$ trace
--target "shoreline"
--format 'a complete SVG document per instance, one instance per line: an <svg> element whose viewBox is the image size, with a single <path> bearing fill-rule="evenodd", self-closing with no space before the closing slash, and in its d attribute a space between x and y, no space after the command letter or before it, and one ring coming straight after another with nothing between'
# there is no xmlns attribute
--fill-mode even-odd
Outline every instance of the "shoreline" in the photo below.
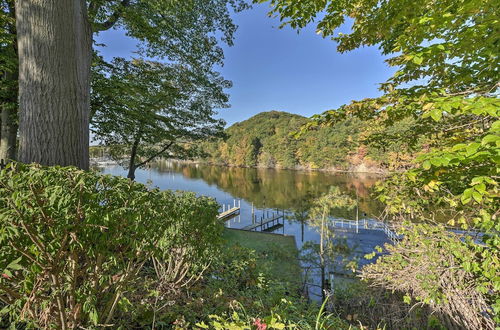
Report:
<svg viewBox="0 0 500 330"><path fill-rule="evenodd" d="M184 164L192 164L221 167L234 168L260 169L277 170L297 171L308 172L338 173L351 174L355 175L358 174L365 174L378 175L386 177L392 174L403 172L404 171L391 171L384 169L369 167L365 166L362 164L357 166L357 168L348 170L333 168L313 168L296 166L298 167L276 167L254 166L248 166L220 163L216 163L200 160L173 159L171 158L159 158L151 162L152 163L160 161L169 161ZM118 161L97 161L97 158L91 158L90 162L97 166L116 165L120 165Z"/></svg>
<svg viewBox="0 0 500 330"><path fill-rule="evenodd" d="M282 170L313 172L336 173L359 174L372 174L384 176L388 176L395 173L397 173L400 171L391 171L383 169L376 169L368 167L362 166L358 166L359 169L344 170L340 169L332 168L319 168L297 167L290 168L286 167L276 167L254 166L246 166L230 164L216 163L200 160L193 160L171 159L162 159L165 160L174 161L178 163L193 164L197 164L211 166L215 166L231 168L248 168L259 169Z"/></svg>

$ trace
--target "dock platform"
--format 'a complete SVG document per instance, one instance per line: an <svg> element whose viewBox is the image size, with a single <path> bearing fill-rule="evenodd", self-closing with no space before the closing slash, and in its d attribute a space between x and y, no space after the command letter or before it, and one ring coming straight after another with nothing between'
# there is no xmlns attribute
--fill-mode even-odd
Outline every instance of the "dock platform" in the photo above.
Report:
<svg viewBox="0 0 500 330"><path fill-rule="evenodd" d="M217 219L224 220L228 220L240 214L241 206L241 200L240 202L239 200L237 205L235 199L232 207L229 203L226 209L226 205L222 205L222 211L217 217Z"/></svg>
<svg viewBox="0 0 500 330"><path fill-rule="evenodd" d="M283 214L275 216L265 219L261 219L261 220L251 225L241 228L244 230L253 231L257 229L260 229L260 231L272 231L276 229L280 228L284 226L284 216Z"/></svg>

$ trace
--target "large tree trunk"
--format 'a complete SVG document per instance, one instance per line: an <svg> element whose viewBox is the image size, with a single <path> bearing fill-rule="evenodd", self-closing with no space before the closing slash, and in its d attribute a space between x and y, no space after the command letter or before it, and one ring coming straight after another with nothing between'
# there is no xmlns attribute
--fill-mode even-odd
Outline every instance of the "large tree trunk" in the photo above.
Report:
<svg viewBox="0 0 500 330"><path fill-rule="evenodd" d="M92 55L92 30L87 18L86 0L18 0L16 13L18 38L19 66L19 160L28 163L35 162L45 165L72 165L85 169L89 169L89 158L88 154L89 138L90 67Z"/></svg>

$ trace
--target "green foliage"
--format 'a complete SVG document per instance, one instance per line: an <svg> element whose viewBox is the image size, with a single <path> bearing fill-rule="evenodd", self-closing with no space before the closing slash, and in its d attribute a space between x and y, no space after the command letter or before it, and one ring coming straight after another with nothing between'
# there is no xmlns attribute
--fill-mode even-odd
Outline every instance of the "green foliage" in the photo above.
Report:
<svg viewBox="0 0 500 330"><path fill-rule="evenodd" d="M211 199L196 197L194 193L178 194L167 191L161 192L119 177L105 176L72 168L42 167L35 165L12 164L0 173L0 267L2 274L0 281L0 298L3 304L1 317L11 323L34 327L50 327L67 328L85 326L130 324L141 310L153 310L155 305L148 300L152 292L169 283L151 273L151 257L162 263L170 262L178 250L187 250L187 255L177 259L175 265L190 264L186 272L190 275L199 274L202 267L211 261L219 245L222 226L215 219L219 206ZM169 292L163 291L163 297L168 297ZM175 288L176 282L169 285Z"/></svg>
<svg viewBox="0 0 500 330"><path fill-rule="evenodd" d="M18 100L18 63L16 29L14 0L1 0L0 3L0 115L0 127L1 125L0 135L4 134L8 136L0 136L1 140L0 144L6 144L1 146L0 151L0 158L6 158L5 160L15 157L17 125L18 118L17 114Z"/></svg>
<svg viewBox="0 0 500 330"><path fill-rule="evenodd" d="M222 64L223 52L219 44L219 39L224 43L232 46L234 33L237 27L232 21L230 14L232 10L238 12L248 8L247 2L239 0L219 1L192 0L180 1L161 0L157 1L129 0L123 1L115 0L111 1L99 0L89 1L89 18L96 33L114 27L119 27L127 31L127 35L139 41L139 52L143 57L154 58L163 58L169 61L210 70L214 64Z"/></svg>
<svg viewBox="0 0 500 330"><path fill-rule="evenodd" d="M461 283L448 260L440 259L422 275L427 281L413 275L407 282L420 289L418 293L409 285L396 288L438 310L445 309L448 316L455 315L449 304L452 299L449 293L444 294L431 285L442 273L436 269L445 269L458 286L471 285L476 295L483 295L487 306L472 313L477 319L467 319L468 328L493 328L492 322L499 323L498 276L498 255L500 223L498 219L498 177L500 160L498 78L499 48L497 28L499 7L496 1L464 1L449 0L437 3L424 0L412 1L392 0L384 2L356 1L304 1L272 0L273 12L280 16L284 25L300 28L317 19L318 34L334 37L341 52L364 46L377 46L384 55L388 55L387 63L398 68L395 74L381 86L382 97L357 101L318 116L304 127L303 132L325 125L331 125L352 117L378 122L378 126L389 127L403 120L412 119L411 128L399 138L410 146L418 141L422 143L423 151L416 161L419 166L403 175L395 176L380 188L379 197L387 206L387 215L393 218L421 221L444 218L452 225L459 225L466 229L472 227L482 232L481 243L468 240L451 239L438 228L408 232L407 245L416 247L424 242L428 252L419 255L441 256L454 255L454 264L468 272L467 281ZM385 273L390 277L378 283L390 287L397 283L393 259L404 252L393 249L393 255L378 259L379 274ZM346 22L350 27L350 33L334 35L335 31ZM419 256L411 254L405 256L411 263L419 263ZM434 242L426 237L435 231ZM455 256L453 248L463 256ZM387 141L387 137L382 134L381 141ZM491 286L485 289L488 280Z"/></svg>
<svg viewBox="0 0 500 330"><path fill-rule="evenodd" d="M113 156L118 160L128 155L127 163L132 170L143 165L167 151L171 157L184 158L196 152L196 148L190 148L190 144L198 140L207 139L221 134L225 122L212 118L215 114L214 108L222 108L227 106L228 97L223 91L232 84L222 78L218 73L206 70L198 70L178 64L168 64L139 60L126 61L117 57L110 65L100 61L95 67L92 88L92 125L95 138L108 146L112 146Z"/></svg>
<svg viewBox="0 0 500 330"><path fill-rule="evenodd" d="M3 100L4 96L4 92L7 86L5 85L6 81L4 81L6 72L17 72L17 60L16 43L17 41L15 31L15 18L14 1L10 0L2 0L0 3L0 67L3 74L0 78L2 82L0 90L0 100Z"/></svg>
<svg viewBox="0 0 500 330"><path fill-rule="evenodd" d="M259 330L272 329L356 329L332 314L324 312L325 303L321 307L317 312L316 309L310 311L300 319L296 318L299 311L293 303L286 299L282 299L280 303L275 306L271 309L270 314L262 318L249 315L245 309L241 304L236 304L231 314L227 316L210 315L209 326L204 322L195 324L202 329L225 329L246 330L257 329Z"/></svg>
<svg viewBox="0 0 500 330"><path fill-rule="evenodd" d="M405 301L409 304L422 304L430 306L438 315L450 315L451 323L448 327L452 325L470 329L493 329L497 319L499 305L498 292L500 284L500 277L498 271L500 267L500 255L497 250L487 246L479 244L469 237L449 232L442 226L428 225L423 224L409 225L402 231L404 238L401 242L395 245L386 245L388 255L378 259L376 263L366 266L363 271L363 278L370 280L372 284L378 285L387 289L405 293Z"/></svg>
<svg viewBox="0 0 500 330"><path fill-rule="evenodd" d="M403 123L395 125L390 133L392 137L391 141L380 143L379 132L369 121L365 123L357 119L348 119L340 122L330 127L319 127L311 132L306 132L297 139L291 135L309 121L302 116L276 111L272 111L259 114L245 121L233 125L226 130L227 138L204 144L202 148L209 156L207 160L214 163L227 165L278 168L335 169L339 170L372 171L397 170L409 165L409 161L413 158L410 146L397 140L398 136L408 129L409 123Z"/></svg>

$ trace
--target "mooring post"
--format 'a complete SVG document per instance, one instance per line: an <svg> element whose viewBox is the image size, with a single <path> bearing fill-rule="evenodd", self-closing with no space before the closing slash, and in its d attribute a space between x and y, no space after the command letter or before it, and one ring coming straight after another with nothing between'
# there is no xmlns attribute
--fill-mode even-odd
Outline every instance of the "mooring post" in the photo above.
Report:
<svg viewBox="0 0 500 330"><path fill-rule="evenodd" d="M255 222L255 215L254 208L254 204L252 201L252 208L251 210L252 214L251 212L252 218L252 224L256 223Z"/></svg>
<svg viewBox="0 0 500 330"><path fill-rule="evenodd" d="M225 204L223 204L223 212L225 212Z"/></svg>
<svg viewBox="0 0 500 330"><path fill-rule="evenodd" d="M358 229L359 213L359 197L356 189L356 233L358 233Z"/></svg>

